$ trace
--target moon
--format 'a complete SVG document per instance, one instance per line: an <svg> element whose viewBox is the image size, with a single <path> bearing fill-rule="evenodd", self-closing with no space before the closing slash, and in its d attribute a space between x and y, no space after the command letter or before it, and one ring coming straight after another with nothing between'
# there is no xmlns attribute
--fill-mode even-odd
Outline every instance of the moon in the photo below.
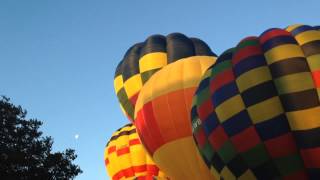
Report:
<svg viewBox="0 0 320 180"><path fill-rule="evenodd" d="M75 134L74 137L76 140L79 138L79 134Z"/></svg>

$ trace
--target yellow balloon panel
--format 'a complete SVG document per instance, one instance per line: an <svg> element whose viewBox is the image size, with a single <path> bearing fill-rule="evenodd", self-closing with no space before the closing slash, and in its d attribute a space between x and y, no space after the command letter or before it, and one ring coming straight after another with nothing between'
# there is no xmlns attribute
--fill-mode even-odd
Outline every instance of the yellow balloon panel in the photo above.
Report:
<svg viewBox="0 0 320 180"><path fill-rule="evenodd" d="M170 142L162 146L154 153L153 157L155 162L161 162L159 164L162 170L167 173L168 177L174 177L171 179L184 180L193 180L197 179L202 180L211 180L213 179L209 172L208 167L201 161L203 161L200 155L194 147L195 146L194 142L193 137L189 136L181 139ZM173 154L179 154L174 156ZM197 166L197 168L193 167Z"/></svg>

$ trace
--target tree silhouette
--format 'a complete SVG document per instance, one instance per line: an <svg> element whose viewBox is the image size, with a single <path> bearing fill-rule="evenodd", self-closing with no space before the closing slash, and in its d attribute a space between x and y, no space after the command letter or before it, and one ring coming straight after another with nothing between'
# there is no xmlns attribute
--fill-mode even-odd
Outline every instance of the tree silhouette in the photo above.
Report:
<svg viewBox="0 0 320 180"><path fill-rule="evenodd" d="M82 172L79 166L73 164L72 162L77 157L74 150L68 149L62 152L51 152L52 150L53 139L50 137L43 137L39 128L42 124L42 122L36 119L31 119L27 120L26 117L27 111L22 109L21 106L14 106L7 97L2 96L0 99L0 180L14 180L18 179L25 180L63 180L72 179Z"/></svg>

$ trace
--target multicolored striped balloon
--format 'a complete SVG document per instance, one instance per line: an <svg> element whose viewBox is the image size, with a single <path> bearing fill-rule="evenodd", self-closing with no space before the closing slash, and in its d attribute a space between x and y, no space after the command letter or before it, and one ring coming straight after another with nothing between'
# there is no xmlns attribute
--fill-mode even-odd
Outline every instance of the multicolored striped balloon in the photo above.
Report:
<svg viewBox="0 0 320 180"><path fill-rule="evenodd" d="M320 31L316 28L304 25L294 25L284 29L269 29L257 37L249 37L244 39L235 47L224 52L213 66L205 73L193 99L192 118L193 135L204 160L216 178L233 179L276 179L280 178L287 179L320 179L320 68Z"/></svg>
<svg viewBox="0 0 320 180"><path fill-rule="evenodd" d="M164 67L153 75L141 89L136 105L135 114L135 123L140 138L145 147L159 167L172 179L181 180L208 180L213 178L201 157L192 138L192 134L190 114L192 98L195 91L202 76L206 69L214 63L216 58L211 53L204 56L193 56L179 60Z"/></svg>
<svg viewBox="0 0 320 180"><path fill-rule="evenodd" d="M159 169L145 150L139 139L135 126L131 124L127 124L113 133L113 134L106 146L104 154L105 159L105 163L107 171L112 180L131 180L135 179L139 180L168 179Z"/></svg>
<svg viewBox="0 0 320 180"><path fill-rule="evenodd" d="M143 86L153 74L165 66L180 59L195 56L209 55L214 57L214 55L206 43L196 38L189 38L182 34L178 33L172 33L167 36L157 35L150 36L146 41L136 44L129 49L122 60L117 67L115 74L114 83L115 91L119 100L121 108L128 118L132 121L134 116L135 104L140 91Z"/></svg>

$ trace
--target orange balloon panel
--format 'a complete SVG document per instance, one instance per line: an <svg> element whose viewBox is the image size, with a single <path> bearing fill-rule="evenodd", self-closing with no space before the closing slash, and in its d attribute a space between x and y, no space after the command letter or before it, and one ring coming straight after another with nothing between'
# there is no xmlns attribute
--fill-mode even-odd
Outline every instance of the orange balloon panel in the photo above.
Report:
<svg viewBox="0 0 320 180"><path fill-rule="evenodd" d="M204 180L213 178L196 148L192 135L190 114L192 99L193 95L204 72L209 67L215 62L215 57L207 56L196 56L183 59L168 65L153 75L141 90L136 104L135 117L135 123L137 130L142 142L157 164L170 178L175 179L192 180L199 179Z"/></svg>
<svg viewBox="0 0 320 180"><path fill-rule="evenodd" d="M167 179L163 173L159 169L153 161L150 156L145 150L139 139L135 126L131 124L127 124L115 132L107 144L104 154L105 159L105 163L108 173L113 180L139 179L140 180L152 180L153 178L162 179Z"/></svg>

